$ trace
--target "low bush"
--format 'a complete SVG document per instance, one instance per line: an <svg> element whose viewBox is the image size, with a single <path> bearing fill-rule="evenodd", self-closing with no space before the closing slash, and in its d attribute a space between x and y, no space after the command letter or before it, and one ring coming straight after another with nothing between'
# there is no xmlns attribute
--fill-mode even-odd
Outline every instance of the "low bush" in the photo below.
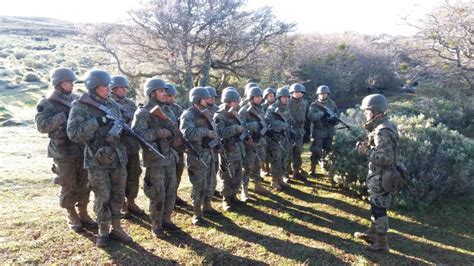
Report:
<svg viewBox="0 0 474 266"><path fill-rule="evenodd" d="M428 205L434 201L446 196L473 193L474 183L474 141L436 121L423 115L409 115L392 113L391 119L398 127L400 139L399 138L397 160L403 162L408 168L410 175L409 185L395 198L398 204L411 207L417 205ZM330 172L336 184L362 196L366 195L365 181L368 163L366 158L357 154L354 148L357 141L363 139L365 132L360 128L355 128L349 131L338 131L335 138L334 151L329 158L331 163ZM343 119L353 124L359 124L362 118L362 112L354 109L349 109Z"/></svg>

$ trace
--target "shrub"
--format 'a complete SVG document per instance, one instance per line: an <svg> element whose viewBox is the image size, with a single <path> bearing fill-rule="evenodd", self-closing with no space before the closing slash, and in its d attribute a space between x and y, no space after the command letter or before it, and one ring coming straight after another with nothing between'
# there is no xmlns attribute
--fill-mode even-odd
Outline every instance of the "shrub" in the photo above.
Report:
<svg viewBox="0 0 474 266"><path fill-rule="evenodd" d="M410 183L396 198L397 203L404 206L427 205L440 198L446 196L473 192L474 184L474 141L453 130L448 129L445 125L438 123L432 118L428 118L422 114L409 116L394 114L390 118L398 127L400 139L398 145L398 154L397 160L406 164L410 174ZM330 173L336 184L346 188L362 196L366 195L365 181L368 163L366 158L358 155L354 148L357 141L361 139L364 133L359 127L350 131L338 131L335 138L334 151L330 158L331 164ZM362 112L350 109L344 119L352 123L359 122L362 116Z"/></svg>
<svg viewBox="0 0 474 266"><path fill-rule="evenodd" d="M27 82L36 82L40 81L40 78L34 73L29 72L28 74L27 72L23 78L24 81Z"/></svg>

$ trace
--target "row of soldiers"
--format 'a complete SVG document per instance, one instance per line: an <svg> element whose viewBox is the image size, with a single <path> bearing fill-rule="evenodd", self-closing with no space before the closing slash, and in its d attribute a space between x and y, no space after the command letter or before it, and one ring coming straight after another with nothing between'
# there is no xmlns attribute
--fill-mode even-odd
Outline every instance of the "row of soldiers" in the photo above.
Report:
<svg viewBox="0 0 474 266"><path fill-rule="evenodd" d="M192 185L191 197L193 209L192 224L203 225L203 215L222 215L211 204L219 179L221 183L222 208L225 212L239 205L244 205L249 196L248 191L249 180L254 181L256 193L265 194L271 193L262 184L261 171L263 163L268 160L271 165L271 187L277 191L290 187L288 180L291 168L294 178L305 179L308 174L301 169L302 163L301 156L306 125L309 120L313 125L311 151L311 175L315 177L315 167L324 154L330 151L339 112L333 100L329 99L330 89L323 85L317 89L318 99L310 104L304 99L305 87L298 83L276 90L269 88L263 91L254 83L247 84L243 102L236 88L228 87L221 92L221 106L216 105L217 91L211 87L196 87L189 91L190 107L184 111L175 103L176 87L158 78L148 79L143 87L148 102L138 107L127 96L128 80L122 76L112 76L104 70L92 69L85 74L84 83L88 91L80 97L73 95L74 72L68 68L57 68L52 71L51 80L54 90L39 102L35 119L38 131L49 134L48 156L54 159L53 170L58 176L58 182L61 186L60 206L66 209L69 226L77 232L85 228L98 228L97 246L107 246L110 238L126 242L133 241L121 226L122 212L143 215L144 211L134 202L138 194L141 172L139 150L142 145L143 165L146 169L142 189L149 200L149 210L152 223L152 234L157 237L182 230L170 220L175 204L184 203L177 195L185 160L189 179ZM95 193L94 211L97 217L95 222L87 213L90 189Z"/></svg>

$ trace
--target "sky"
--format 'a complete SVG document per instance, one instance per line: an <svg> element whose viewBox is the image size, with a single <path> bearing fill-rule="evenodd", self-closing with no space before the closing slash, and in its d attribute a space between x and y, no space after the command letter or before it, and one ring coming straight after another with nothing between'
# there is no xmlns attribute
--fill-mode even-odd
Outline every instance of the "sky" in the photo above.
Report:
<svg viewBox="0 0 474 266"><path fill-rule="evenodd" d="M253 9L264 6L271 6L275 14L279 19L297 24L296 32L307 33L342 33L348 31L352 31L367 34L375 34L386 33L394 35L410 35L415 33L413 28L405 25L401 18L408 15L412 21L418 20L435 7L441 5L445 0L248 0L248 8ZM113 22L125 14L127 10L138 7L137 0L9 0L3 2L0 11L0 15L13 16L31 16L55 18L75 22Z"/></svg>

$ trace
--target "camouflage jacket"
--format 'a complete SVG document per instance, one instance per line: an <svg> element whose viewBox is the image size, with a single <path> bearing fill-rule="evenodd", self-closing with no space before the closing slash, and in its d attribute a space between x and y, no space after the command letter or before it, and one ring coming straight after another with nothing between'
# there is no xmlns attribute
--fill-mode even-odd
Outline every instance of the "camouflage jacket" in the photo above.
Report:
<svg viewBox="0 0 474 266"><path fill-rule="evenodd" d="M256 105L249 103L242 107L239 111L239 115L241 119L246 125L247 128L250 132L252 139L255 144L264 144L265 140L264 136L262 136L262 130L265 131L269 129L265 120L265 115L262 109L261 105Z"/></svg>
<svg viewBox="0 0 474 266"><path fill-rule="evenodd" d="M272 103L270 103L267 101L265 101L265 102L261 104L262 109L263 113L266 113L267 110Z"/></svg>
<svg viewBox="0 0 474 266"><path fill-rule="evenodd" d="M373 121L365 126L368 131L367 143L369 147L367 155L369 160L369 172L374 173L381 173L382 170L388 168L393 167L396 162L395 161L396 148L398 140L398 134L396 126L387 119L386 115Z"/></svg>
<svg viewBox="0 0 474 266"><path fill-rule="evenodd" d="M291 115L293 119L293 128L300 129L304 129L304 126L307 119L308 108L309 106L308 102L303 98L297 99L296 99L292 97L289 99L289 103L288 105Z"/></svg>
<svg viewBox="0 0 474 266"><path fill-rule="evenodd" d="M120 98L111 92L111 99L115 100L121 110L122 116L127 123L131 125L135 111L137 110L137 105L130 99L126 97ZM121 139L122 143L126 146L127 154L134 154L139 153L140 145L139 141L135 138L127 134L122 134Z"/></svg>
<svg viewBox="0 0 474 266"><path fill-rule="evenodd" d="M226 105L222 105L222 107L215 113L214 118L217 128L218 134L221 139L228 158L230 162L233 162L241 160L245 157L245 147L243 141L239 138L243 132L238 132L238 127L241 126L246 127L245 123L243 123L237 113L237 117L229 112L229 107Z"/></svg>
<svg viewBox="0 0 474 266"><path fill-rule="evenodd" d="M49 138L50 138L48 146L47 156L53 158L79 158L84 156L84 145L82 144L72 142L67 135L66 129L67 125L67 118L69 115L73 100L78 98L76 95L70 94L69 95L64 93L56 89L40 100L36 108L37 112L35 116L35 121L37 129L40 133L48 133Z"/></svg>
<svg viewBox="0 0 474 266"><path fill-rule="evenodd" d="M80 99L73 103L67 124L67 134L71 140L77 143L82 143L86 145L85 151L84 164L84 169L114 169L120 165L124 167L127 163L126 147L121 142L119 138L109 136L108 132L114 124L110 123L101 127L96 119L106 117L104 112L80 101ZM93 100L109 109L118 116L121 116L120 108L114 100L109 99L103 100L91 92L90 96ZM111 150L110 157L113 162L105 164L99 162L98 157L102 151L107 151Z"/></svg>
<svg viewBox="0 0 474 266"><path fill-rule="evenodd" d="M145 147L143 147L143 162L145 167L153 167L169 165L172 161L170 157L175 156L175 161L178 160L176 151L172 148L171 137L165 139L161 138L156 130L161 129L168 128L167 124L162 120L156 117L152 114L150 114L151 109L157 105L159 105L164 113L175 125L179 122L169 106L165 104L159 103L155 99L150 99L144 106L139 108L136 112L133 121L132 128L135 132L143 137L147 141L161 152L166 158L160 158L150 151Z"/></svg>
<svg viewBox="0 0 474 266"><path fill-rule="evenodd" d="M270 133L274 139L278 141L284 139L290 139L293 132L291 128L293 123L293 119L289 110L288 105L284 105L277 99L267 110L265 114L265 119L268 125Z"/></svg>
<svg viewBox="0 0 474 266"><path fill-rule="evenodd" d="M208 135L209 130L213 130L213 127L206 117L202 114L200 110L193 106L184 111L180 119L181 122L180 127L181 131L187 139L193 146L199 154L205 155L206 154L209 156L211 153L214 159L215 154L210 150L209 144L212 140ZM200 165L198 159L191 153L187 155L188 160L188 164L196 165ZM208 118L212 119L211 117Z"/></svg>
<svg viewBox="0 0 474 266"><path fill-rule="evenodd" d="M322 104L332 111L337 115L340 114L334 101L328 98L325 102L320 102L317 100L310 105L309 110L307 116L309 120L313 122L313 127L312 136L315 138L325 138L334 136L336 132L335 125L329 123L327 118L325 115L324 109L318 105Z"/></svg>
<svg viewBox="0 0 474 266"><path fill-rule="evenodd" d="M219 110L219 106L215 104L211 106L208 106L208 108L211 112L212 116Z"/></svg>

